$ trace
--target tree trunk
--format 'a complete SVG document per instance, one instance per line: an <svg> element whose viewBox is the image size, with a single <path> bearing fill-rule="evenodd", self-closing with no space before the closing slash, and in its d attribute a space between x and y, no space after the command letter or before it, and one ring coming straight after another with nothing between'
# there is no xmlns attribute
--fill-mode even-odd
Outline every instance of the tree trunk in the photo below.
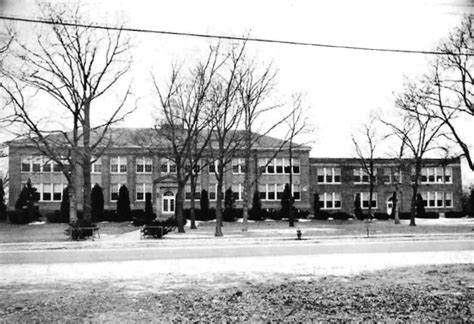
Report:
<svg viewBox="0 0 474 324"><path fill-rule="evenodd" d="M400 224L399 214L398 197L398 187L396 187L396 189L393 194L393 199L392 206L394 218L394 224Z"/></svg>
<svg viewBox="0 0 474 324"><path fill-rule="evenodd" d="M215 237L219 237L223 236L222 229L222 208L223 188L224 168L223 164L221 160L219 160L218 168L217 183L218 181L217 185L216 210L216 226Z"/></svg>
<svg viewBox="0 0 474 324"><path fill-rule="evenodd" d="M417 160L415 164L415 180L412 186L413 192L411 204L410 222L409 226L416 226L415 222L416 208L418 189L418 183L421 170L420 160Z"/></svg>
<svg viewBox="0 0 474 324"><path fill-rule="evenodd" d="M70 183L68 184L69 188L68 192L69 196L70 205L69 210L70 223L73 223L77 222L78 218L77 211L77 178L75 166L71 166L71 170Z"/></svg>
<svg viewBox="0 0 474 324"><path fill-rule="evenodd" d="M251 151L250 153L251 139L251 133L249 130L246 135L245 162L244 160L245 166L244 182L243 203L243 214L242 231L247 233L248 229L248 221L249 207L251 199L250 188L250 159Z"/></svg>
<svg viewBox="0 0 474 324"><path fill-rule="evenodd" d="M195 202L196 182L196 176L192 175L191 174L190 181L191 191L190 210L190 218L191 224L190 229L197 229L196 225L195 216Z"/></svg>
<svg viewBox="0 0 474 324"><path fill-rule="evenodd" d="M183 210L184 201L183 197L185 186L184 182L180 181L178 181L178 190L176 196L175 211L175 215L177 220L178 230L179 233L185 233L184 227Z"/></svg>
<svg viewBox="0 0 474 324"><path fill-rule="evenodd" d="M292 140L290 140L289 149L289 162L290 166L289 181L290 192L289 211L289 227L294 227L294 220L293 205L294 201L293 192L293 169L292 158L293 154L292 149Z"/></svg>
<svg viewBox="0 0 474 324"><path fill-rule="evenodd" d="M83 216L84 220L91 221L91 165L90 134L90 101L86 100L84 104L84 118L82 123L83 129L83 142L82 165L83 187L82 189L83 195Z"/></svg>

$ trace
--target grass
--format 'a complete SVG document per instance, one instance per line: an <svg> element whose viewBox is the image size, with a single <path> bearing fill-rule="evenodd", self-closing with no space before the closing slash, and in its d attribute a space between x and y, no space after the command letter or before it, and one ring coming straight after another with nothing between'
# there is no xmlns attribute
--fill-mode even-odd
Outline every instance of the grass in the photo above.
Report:
<svg viewBox="0 0 474 324"><path fill-rule="evenodd" d="M474 320L472 301L473 297L472 265L446 265L442 266L421 266L362 273L355 276L316 276L312 274L300 278L276 275L267 281L243 279L238 273L233 277L223 275L216 278L216 288L201 285L199 279L194 277L177 277L172 289L167 289L146 279L123 282L111 279L97 281L92 285L86 282L72 281L33 284L13 283L0 286L0 321L11 322L65 322L76 323L91 322L95 323L176 322L307 322L315 321L330 322L387 322L392 323L417 322L439 322L468 323ZM221 282L226 282L227 288L218 288Z"/></svg>
<svg viewBox="0 0 474 324"><path fill-rule="evenodd" d="M248 227L248 232L242 232L242 224L238 222L224 222L223 230L224 236L253 237L266 237L270 236L279 237L296 237L296 228L301 229L304 238L312 237L347 236L366 236L367 228L367 222L352 220L343 221L337 220L322 221L318 220L312 220L308 222L299 222L295 224L295 228L290 228L287 221L267 221L249 222ZM463 218L459 219L439 219L431 220L417 219L417 227L408 226L409 220L402 220L402 224L396 226L392 220L384 221L374 221L368 224L370 235L381 235L394 234L412 236L424 234L433 234L454 233L465 234L472 233L474 226L474 218ZM68 237L63 233L68 224L16 225L0 222L0 243L37 242L54 242L67 241ZM137 230L134 226L127 222L117 223L102 222L98 224L101 234L117 235ZM199 222L197 230L192 230L186 227L186 235L194 235L208 237L212 237L215 230L215 222Z"/></svg>

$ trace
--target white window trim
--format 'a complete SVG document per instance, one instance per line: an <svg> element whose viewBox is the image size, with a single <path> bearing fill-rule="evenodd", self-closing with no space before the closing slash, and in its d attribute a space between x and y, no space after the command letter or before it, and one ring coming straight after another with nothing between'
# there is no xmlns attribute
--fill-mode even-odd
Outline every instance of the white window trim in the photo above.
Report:
<svg viewBox="0 0 474 324"><path fill-rule="evenodd" d="M153 189L152 187L152 183L148 183L144 182L146 183L136 183L135 188L135 201L139 202L143 202L146 201L146 194L148 193L152 193ZM143 193L143 199L138 199L138 192ZM146 191L147 187L148 184L150 187L150 191ZM140 191L138 190L141 189Z"/></svg>
<svg viewBox="0 0 474 324"><path fill-rule="evenodd" d="M233 158L232 161L232 173L235 174L244 174L243 170L245 167L245 159L241 158ZM237 172L234 171L234 166L237 166Z"/></svg>
<svg viewBox="0 0 474 324"><path fill-rule="evenodd" d="M96 161L91 164L91 173L94 174L100 174L102 171L102 159L100 158L99 157ZM99 166L100 166L101 171L96 171L96 167ZM96 157L92 158L95 159L95 158Z"/></svg>
<svg viewBox="0 0 474 324"><path fill-rule="evenodd" d="M321 182L317 179L316 179L318 183L325 184L333 185L334 184L341 184L342 182L342 172L341 168L337 167L319 167L318 169L323 170L323 181ZM340 170L339 173L339 180L340 181L336 182L336 169ZM332 182L327 182L326 180L328 175L330 175L332 180ZM317 177L321 176L320 175L317 171Z"/></svg>
<svg viewBox="0 0 474 324"><path fill-rule="evenodd" d="M320 209L325 210L339 210L342 208L342 204L341 199L338 200L335 199L336 195L336 192L328 192L324 192L322 196L323 198L323 207ZM331 201L333 207L327 207L327 202L330 201ZM335 207L335 202L338 201L340 202L340 207ZM337 193L339 193L339 197L341 198L341 193L338 192Z"/></svg>
<svg viewBox="0 0 474 324"><path fill-rule="evenodd" d="M357 183L354 179L354 184L357 185L366 184L370 184L370 174L363 168L354 168L353 171L353 177L356 177L355 170L359 170L359 175L360 181L358 182ZM368 179L368 181L363 181L363 175L367 175ZM374 177L378 176L377 175L377 168L374 168ZM376 182L375 180L374 183Z"/></svg>
<svg viewBox="0 0 474 324"><path fill-rule="evenodd" d="M209 184L209 190L208 194L209 198L209 201L217 201L217 191L218 187L217 189L218 184L217 183L213 184L211 184L213 183ZM215 198L212 199L211 196L211 191L212 193L211 188L214 187Z"/></svg>
<svg viewBox="0 0 474 324"><path fill-rule="evenodd" d="M147 157L143 156L141 157L137 157L136 160L135 166L135 170L137 174L151 174L153 170L153 161L151 157ZM143 171L138 171L138 167L140 165L143 167ZM149 165L150 167L150 171L146 171L146 166Z"/></svg>
<svg viewBox="0 0 474 324"><path fill-rule="evenodd" d="M370 192L357 192L354 196L354 201L355 199L355 195L358 194L360 195L360 205L361 209L365 209L367 210L370 208L368 207L364 207L363 204L364 201L368 201L370 205L369 196L370 198ZM375 190L372 194L373 195L372 198L375 202L375 206L370 207L373 209L378 209L378 194ZM365 195L367 198L367 200L364 199Z"/></svg>
<svg viewBox="0 0 474 324"><path fill-rule="evenodd" d="M110 186L110 202L115 202L115 204L118 200L118 198L120 187L123 185L120 183L111 183ZM115 192L111 189L114 187L118 188L117 189L117 200L113 200L112 198L112 194Z"/></svg>
<svg viewBox="0 0 474 324"><path fill-rule="evenodd" d="M123 156L115 156L110 158L110 173L113 174L127 174L128 170L127 161L127 157ZM117 160L117 172L113 172L112 169L113 163L112 165L112 160L116 158ZM126 170L125 172L121 172L121 166L122 166L125 165Z"/></svg>

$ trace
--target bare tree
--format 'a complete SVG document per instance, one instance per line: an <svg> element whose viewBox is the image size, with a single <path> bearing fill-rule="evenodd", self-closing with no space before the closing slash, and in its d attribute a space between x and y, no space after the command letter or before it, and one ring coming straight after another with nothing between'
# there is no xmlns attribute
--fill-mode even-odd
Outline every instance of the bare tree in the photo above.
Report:
<svg viewBox="0 0 474 324"><path fill-rule="evenodd" d="M303 95L300 93L292 94L292 104L288 118L286 118L285 122L287 129L287 135L285 136L289 157L289 166L290 170L289 175L289 184L291 195L289 213L289 226L294 228L294 215L293 208L294 204L293 189L293 175L294 171L293 164L294 149L296 148L295 140L300 136L310 132L312 129L307 113ZM302 145L300 142L298 146Z"/></svg>
<svg viewBox="0 0 474 324"><path fill-rule="evenodd" d="M211 49L206 60L198 64L190 73L190 77L182 80L180 70L174 67L166 90L161 90L156 78L153 77L154 86L160 100L160 109L162 117L155 126L157 138L165 138L167 157L175 163L178 188L176 199L176 215L179 232L184 232L184 200L185 186L189 179L195 177L200 161L208 147L212 134L212 124L209 120L209 115L207 106L212 82L217 72L223 64L218 48Z"/></svg>
<svg viewBox="0 0 474 324"><path fill-rule="evenodd" d="M244 59L245 43L241 46L235 46L230 50L225 71L217 75L212 85L210 100L210 117L213 129L213 134L210 147L211 151L212 163L216 164L215 171L215 175L217 183L216 212L216 227L215 236L223 236L222 229L222 207L223 189L226 166L230 164L238 151L241 149L241 145L244 139L240 132L237 131L237 127L240 123L243 117L243 107L240 101L239 92L243 81L242 76L239 72L242 63Z"/></svg>
<svg viewBox="0 0 474 324"><path fill-rule="evenodd" d="M427 82L431 83L432 90L427 97L433 108L430 113L433 117L438 118L444 123L466 159L470 169L474 171L474 159L472 150L467 142L469 134L462 134L463 126L459 122L470 122L474 121L474 42L472 21L469 17L465 17L461 24L450 34L448 38L439 45L438 50L443 53L435 60L431 74L427 78Z"/></svg>
<svg viewBox="0 0 474 324"><path fill-rule="evenodd" d="M426 93L430 90L422 85L418 85L410 83L405 86L404 92L398 95L396 99L396 105L400 114L401 120L395 122L384 120L383 123L390 127L392 134L398 138L401 142L403 147L407 148L408 156L412 161L413 166L412 183L411 215L410 220L410 226L415 226L416 200L420 184L422 161L424 157L428 152L439 149L444 149L438 142L446 136L440 131L444 123L427 113L430 109L430 104L426 97Z"/></svg>
<svg viewBox="0 0 474 324"><path fill-rule="evenodd" d="M2 83L1 87L7 96L12 112L5 120L10 123L21 124L26 131L19 134L58 165L68 181L71 206L71 222L77 219L77 198L82 191L84 219L90 220L91 164L102 155L109 144L108 132L111 126L124 118L131 110L125 109L125 104L130 93L130 87L126 91L113 110L108 115L103 108L100 112L101 120L95 124L91 124L92 103L110 91L129 70L131 62L127 54L130 47L129 43L123 36L121 31L100 30L92 27L77 26L83 24L80 7L68 8L45 6L43 10L50 24L50 33L46 36L40 35L36 37L36 46L28 46L17 42L19 52L17 56L18 62L23 68L21 73L9 73L10 84ZM36 113L37 109L32 103L27 101L26 94L30 89L34 94L41 93L58 105L54 115L47 116ZM78 164L82 168L83 188L78 188ZM65 123L57 122L66 119Z"/></svg>
<svg viewBox="0 0 474 324"><path fill-rule="evenodd" d="M370 218L372 217L372 206L374 187L376 182L377 176L375 165L375 156L377 147L381 139L379 137L377 133L376 124L377 118L371 117L368 123L365 123L361 132L363 138L358 140L353 134L352 136L352 140L354 144L356 154L360 161L362 168L369 178L369 196L368 213L367 217Z"/></svg>

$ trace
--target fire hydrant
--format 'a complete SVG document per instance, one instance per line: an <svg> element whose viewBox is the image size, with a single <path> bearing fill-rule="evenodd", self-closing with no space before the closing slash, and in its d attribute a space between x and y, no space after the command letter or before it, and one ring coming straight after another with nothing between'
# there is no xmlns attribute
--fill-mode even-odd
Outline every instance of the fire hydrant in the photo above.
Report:
<svg viewBox="0 0 474 324"><path fill-rule="evenodd" d="M302 234L300 229L297 229L296 233L297 235L297 240L301 240Z"/></svg>

